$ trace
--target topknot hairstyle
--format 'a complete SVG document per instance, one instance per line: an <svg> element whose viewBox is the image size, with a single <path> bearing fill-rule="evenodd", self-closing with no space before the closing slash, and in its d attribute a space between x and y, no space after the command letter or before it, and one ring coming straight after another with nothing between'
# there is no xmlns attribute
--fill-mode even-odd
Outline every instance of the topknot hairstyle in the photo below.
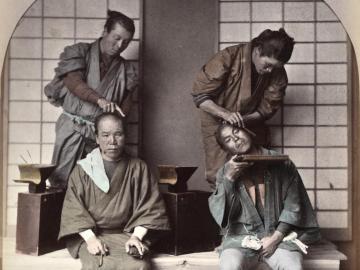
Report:
<svg viewBox="0 0 360 270"><path fill-rule="evenodd" d="M261 52L261 56L272 57L283 63L288 62L292 54L295 42L293 38L288 35L282 27L278 31L274 31L269 29L264 30L260 35L252 40L251 45L252 43L252 48L259 47Z"/></svg>
<svg viewBox="0 0 360 270"><path fill-rule="evenodd" d="M105 28L107 32L111 32L112 29L114 29L116 23L118 23L133 35L135 31L135 27L134 22L132 19L120 12L116 11L108 10L107 13L107 19L105 24L104 27Z"/></svg>

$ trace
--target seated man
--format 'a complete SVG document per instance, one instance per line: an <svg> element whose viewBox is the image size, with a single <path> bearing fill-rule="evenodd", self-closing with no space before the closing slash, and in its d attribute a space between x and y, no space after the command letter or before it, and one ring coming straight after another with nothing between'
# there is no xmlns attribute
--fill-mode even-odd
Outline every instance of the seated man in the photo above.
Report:
<svg viewBox="0 0 360 270"><path fill-rule="evenodd" d="M253 269L264 266L274 269L286 269L297 270L302 269L302 255L299 250L306 252L306 247L301 241L308 243L316 241L320 238L319 230L315 215L301 179L294 164L290 161L285 161L273 163L255 162L241 162L236 160L237 154L276 155L276 152L252 144L252 137L245 129L234 127L228 124L222 124L216 134L217 141L223 149L234 156L217 172L216 189L209 199L210 210L217 223L222 227L224 235L220 251L220 269L226 270ZM286 241L289 234L298 238L293 241Z"/></svg>
<svg viewBox="0 0 360 270"><path fill-rule="evenodd" d="M114 113L104 113L96 118L95 125L96 140L99 146L89 153L86 158L79 161L70 176L62 212L59 239L64 239L71 255L75 258L80 257L82 264L82 269L111 269L151 269L149 261L146 256L143 260L139 260L129 255L129 251L138 251L138 255L142 255L148 251L149 245L156 235L156 231L169 230L169 226L164 204L159 192L157 183L153 177L144 161L127 156L124 151L125 141L124 125L122 119Z"/></svg>

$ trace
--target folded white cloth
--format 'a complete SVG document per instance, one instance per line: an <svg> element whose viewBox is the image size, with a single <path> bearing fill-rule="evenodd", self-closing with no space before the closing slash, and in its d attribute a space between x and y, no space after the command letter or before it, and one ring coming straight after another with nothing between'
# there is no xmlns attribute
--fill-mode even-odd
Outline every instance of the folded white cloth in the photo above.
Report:
<svg viewBox="0 0 360 270"><path fill-rule="evenodd" d="M297 239L297 235L298 236L296 232L291 232L285 237L284 237L282 241L285 242L289 241L297 245L301 251L305 254L307 254L307 250L308 246L303 243L299 240Z"/></svg>
<svg viewBox="0 0 360 270"><path fill-rule="evenodd" d="M262 248L262 244L260 239L256 236L250 235L249 235L245 237L244 238L241 243L242 247L251 249L255 250L259 250ZM303 243L299 240L297 239L297 235L298 236L296 232L291 232L285 237L284 237L282 241L285 242L291 242L298 246L301 251L305 254L307 254L307 250L308 246Z"/></svg>
<svg viewBox="0 0 360 270"><path fill-rule="evenodd" d="M257 250L261 249L262 245L260 239L259 240L256 236L250 235L246 236L245 236L241 243L242 247L251 249L256 250Z"/></svg>

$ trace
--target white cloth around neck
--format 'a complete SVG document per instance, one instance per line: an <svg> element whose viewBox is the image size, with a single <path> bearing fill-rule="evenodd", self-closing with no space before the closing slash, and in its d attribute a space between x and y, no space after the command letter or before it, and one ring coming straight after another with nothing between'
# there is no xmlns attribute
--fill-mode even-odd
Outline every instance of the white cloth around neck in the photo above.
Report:
<svg viewBox="0 0 360 270"><path fill-rule="evenodd" d="M102 156L99 148L96 148L90 152L84 159L77 161L77 164L79 164L85 172L92 180L99 189L106 193L109 191L110 187L110 182L106 174L105 170Z"/></svg>

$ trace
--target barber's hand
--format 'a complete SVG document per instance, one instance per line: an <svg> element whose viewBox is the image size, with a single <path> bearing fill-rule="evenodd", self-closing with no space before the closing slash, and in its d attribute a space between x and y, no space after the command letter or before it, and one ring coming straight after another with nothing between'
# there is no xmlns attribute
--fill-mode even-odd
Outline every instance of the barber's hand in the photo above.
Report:
<svg viewBox="0 0 360 270"><path fill-rule="evenodd" d="M105 255L108 251L108 250L107 246L103 243L95 236L91 238L86 242L87 244L87 250L88 250L90 254L95 255L99 254L103 254Z"/></svg>
<svg viewBox="0 0 360 270"><path fill-rule="evenodd" d="M238 112L229 112L225 114L224 120L232 125L240 127L245 127L244 122L242 115Z"/></svg>
<svg viewBox="0 0 360 270"><path fill-rule="evenodd" d="M105 100L107 99L101 98L99 99L98 99L97 103L100 108L103 109L104 112L110 112L114 113L116 111L123 117L125 117L125 115L121 109L116 103Z"/></svg>
<svg viewBox="0 0 360 270"><path fill-rule="evenodd" d="M270 256L274 253L277 248L278 244L282 241L283 237L283 234L277 231L276 230L272 236L268 236L261 239L262 247L261 252L260 250L260 255L265 257L269 257Z"/></svg>
<svg viewBox="0 0 360 270"><path fill-rule="evenodd" d="M125 248L127 253L129 253L130 249L130 247L135 246L141 255L143 255L147 253L149 249L148 248L147 246L143 244L139 238L135 236L131 236L129 240L125 243Z"/></svg>
<svg viewBox="0 0 360 270"><path fill-rule="evenodd" d="M253 165L253 163L245 162L237 162L233 160L238 156L234 155L225 165L224 172L226 177L231 181L235 181L244 171L244 170Z"/></svg>

